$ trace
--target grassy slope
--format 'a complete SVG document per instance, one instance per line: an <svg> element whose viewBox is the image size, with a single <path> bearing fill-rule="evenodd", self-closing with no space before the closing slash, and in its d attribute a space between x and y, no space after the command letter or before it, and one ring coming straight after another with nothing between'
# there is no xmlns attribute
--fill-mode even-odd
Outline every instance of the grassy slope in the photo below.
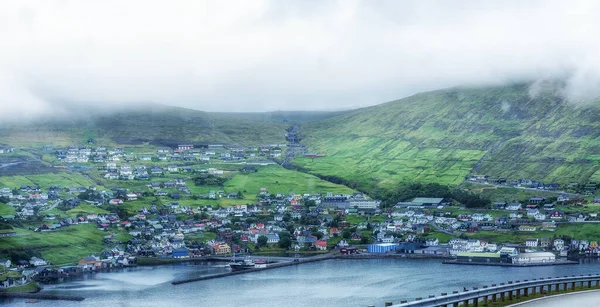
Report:
<svg viewBox="0 0 600 307"><path fill-rule="evenodd" d="M597 152L600 147L600 124L596 120L600 114L600 108L593 105L577 106L565 102L551 90L544 91L534 98L530 98L528 85L520 84L511 86L480 88L456 88L419 94L397 101L345 113L339 116L310 123L303 126L305 141L311 151L327 155L327 157L313 160L304 158L295 159L295 163L317 174L335 175L367 187L377 185L388 187L397 181L415 181L457 184L477 166L476 173L517 179L528 178L562 183L600 179L600 156ZM483 161L479 166L477 161L485 155Z"/></svg>
<svg viewBox="0 0 600 307"><path fill-rule="evenodd" d="M173 200L167 197L159 197L160 201L165 204L175 201L184 206L219 205L223 207L227 207L236 204L249 204L256 203L257 196L261 188L267 188L269 192L274 194L281 193L287 194L292 193L304 194L323 193L331 192L335 193L350 194L356 191L345 186L328 182L320 179L312 175L286 169L280 166L272 165L273 166L258 167L258 172L252 173L235 173L231 174L231 179L225 182L224 187L216 186L195 186L191 180L186 184L194 195L206 194L210 191L224 190L226 194L240 192L244 195L244 199L234 199L222 198L215 200L201 199L195 200L188 198L177 200ZM124 207L130 214L136 214L143 207L149 208L151 202L155 201L156 197L148 197L143 200L125 202ZM132 184L137 184L139 189L146 190L145 186L148 182L133 181ZM111 186L110 180L106 180L106 185ZM166 191L174 192L178 192L174 189ZM156 179L163 182L165 179Z"/></svg>
<svg viewBox="0 0 600 307"><path fill-rule="evenodd" d="M55 185L63 187L78 186L94 186L96 185L87 178L79 173L75 172L63 172L33 175L2 176L0 176L0 188L8 187L12 189L17 188L17 189L22 185L39 185L43 191L47 191L48 187Z"/></svg>
<svg viewBox="0 0 600 307"><path fill-rule="evenodd" d="M108 234L98 230L95 224L80 224L53 232L37 233L29 230L21 229L17 229L17 236L0 238L0 249L4 250L26 248L34 248L38 249L43 257L56 265L76 262L80 257L101 252L102 248L102 237Z"/></svg>
<svg viewBox="0 0 600 307"><path fill-rule="evenodd" d="M248 191L244 193L254 196L258 194L261 188L267 188L269 193L276 194L281 193L285 194L294 193L324 193L328 192L341 193L353 193L353 190L345 186L332 183L320 179L312 175L286 169L279 166L269 166L260 168L258 172L249 174L241 173L236 174L233 178L225 183L225 190L229 192Z"/></svg>
<svg viewBox="0 0 600 307"><path fill-rule="evenodd" d="M257 145L273 143L285 143L285 128L292 123L304 122L331 117L339 112L286 112L250 113L211 113L188 109L151 104L147 104L128 110L113 110L114 112L84 110L84 115L72 116L58 120L41 120L32 125L20 125L0 126L0 142L21 147L40 147L46 144L53 144L58 147L76 144L85 144L89 138L94 138L103 145L131 144L141 144L146 141L158 145L175 145L186 142L199 143L217 143L224 144Z"/></svg>

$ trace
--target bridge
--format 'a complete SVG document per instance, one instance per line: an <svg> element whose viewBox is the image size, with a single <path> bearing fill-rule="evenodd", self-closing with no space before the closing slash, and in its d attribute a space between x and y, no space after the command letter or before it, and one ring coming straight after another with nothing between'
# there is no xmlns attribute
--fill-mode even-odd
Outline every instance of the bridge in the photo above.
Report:
<svg viewBox="0 0 600 307"><path fill-rule="evenodd" d="M554 292L565 291L570 289L600 287L600 274L590 274L587 275L540 278L531 280L515 281L510 281L506 283L494 284L490 286L476 287L459 291L454 291L450 294L442 292L440 296L430 295L428 298L418 297L413 301L401 301L400 304L394 304L386 301L385 306L401 307L448 307L471 306L478 307L481 303L481 306L488 306L488 304L499 301L518 299L539 293L550 295Z"/></svg>

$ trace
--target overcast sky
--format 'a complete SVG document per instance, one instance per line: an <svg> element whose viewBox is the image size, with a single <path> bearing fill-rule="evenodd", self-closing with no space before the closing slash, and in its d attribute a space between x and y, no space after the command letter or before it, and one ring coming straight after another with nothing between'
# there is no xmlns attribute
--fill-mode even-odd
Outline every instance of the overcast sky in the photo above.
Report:
<svg viewBox="0 0 600 307"><path fill-rule="evenodd" d="M210 111L333 110L378 104L423 91L464 84L499 84L516 80L532 80L562 76L569 76L568 92L574 100L595 97L600 91L600 1L507 1L432 1L272 0L231 1L173 0L166 1L48 0L2 0L0 6L0 113L3 118L44 113L61 113L61 102L107 106L148 101Z"/></svg>

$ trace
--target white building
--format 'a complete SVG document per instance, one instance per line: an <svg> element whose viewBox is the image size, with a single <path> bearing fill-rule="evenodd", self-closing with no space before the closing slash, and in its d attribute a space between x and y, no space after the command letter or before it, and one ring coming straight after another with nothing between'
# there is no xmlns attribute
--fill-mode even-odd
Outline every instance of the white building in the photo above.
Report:
<svg viewBox="0 0 600 307"><path fill-rule="evenodd" d="M525 243L526 246L529 247L538 247L539 243L539 241L536 237L536 239L527 239Z"/></svg>

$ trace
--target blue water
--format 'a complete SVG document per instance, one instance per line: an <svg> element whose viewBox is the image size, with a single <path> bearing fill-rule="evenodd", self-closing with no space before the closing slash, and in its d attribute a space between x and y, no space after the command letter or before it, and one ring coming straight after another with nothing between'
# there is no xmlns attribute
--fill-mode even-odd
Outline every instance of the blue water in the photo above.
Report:
<svg viewBox="0 0 600 307"><path fill-rule="evenodd" d="M363 306L371 305L382 306L387 300L397 303L405 299L412 300L416 297L426 297L431 294L437 295L444 292L508 281L579 274L600 273L600 263L596 262L586 264L537 267L501 267L456 265L442 264L440 260L404 259L386 259L342 260L336 259L293 266L173 286L171 281L229 271L226 266L217 264L177 265L133 268L125 272L100 273L60 284L45 285L44 293L82 296L86 298L83 302L45 301L35 304L46 306L258 306ZM2 302L17 306L33 306L21 298Z"/></svg>

